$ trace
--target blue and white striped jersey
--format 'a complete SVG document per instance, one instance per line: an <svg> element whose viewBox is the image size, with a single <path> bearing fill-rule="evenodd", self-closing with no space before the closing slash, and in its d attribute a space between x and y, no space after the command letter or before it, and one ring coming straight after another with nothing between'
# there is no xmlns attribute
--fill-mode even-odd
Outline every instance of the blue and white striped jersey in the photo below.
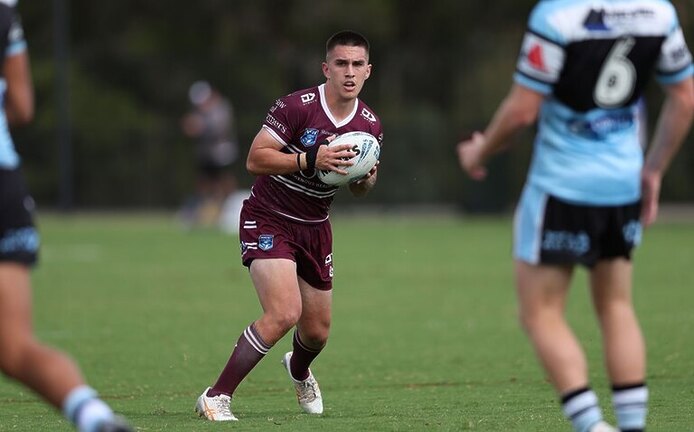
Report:
<svg viewBox="0 0 694 432"><path fill-rule="evenodd" d="M24 52L26 49L26 44L20 21L13 7L17 1L11 0L0 0L0 54L4 58ZM19 165L19 157L16 151L10 134L6 116L4 109L4 101L7 85L4 77L0 76L0 168L8 169L15 168Z"/></svg>
<svg viewBox="0 0 694 432"><path fill-rule="evenodd" d="M641 146L639 104L644 89L653 73L660 84L677 83L693 74L692 57L684 39L674 7L667 0L543 0L538 3L531 13L514 77L516 83L546 95L541 109L533 157L527 181L554 196L573 202L594 205L619 205L637 201L640 196L640 172L643 161L643 151Z"/></svg>

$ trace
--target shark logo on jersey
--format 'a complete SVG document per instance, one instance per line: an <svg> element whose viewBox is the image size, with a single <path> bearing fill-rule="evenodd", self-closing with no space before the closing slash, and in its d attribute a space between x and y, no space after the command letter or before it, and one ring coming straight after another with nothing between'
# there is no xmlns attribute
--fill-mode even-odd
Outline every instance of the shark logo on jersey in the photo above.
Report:
<svg viewBox="0 0 694 432"><path fill-rule="evenodd" d="M590 31L604 31L609 30L604 21L605 13L602 9L598 11L591 9L588 15L584 21L583 26Z"/></svg>
<svg viewBox="0 0 694 432"><path fill-rule="evenodd" d="M310 147L315 145L319 130L314 128L306 128L300 139L301 144L306 147Z"/></svg>
<svg viewBox="0 0 694 432"><path fill-rule="evenodd" d="M274 235L267 234L263 234L258 237L258 246L261 250L266 251L274 247Z"/></svg>
<svg viewBox="0 0 694 432"><path fill-rule="evenodd" d="M546 72L547 70L545 63L544 56L541 44L537 44L532 46L529 51L527 57L529 65L535 69L539 71Z"/></svg>

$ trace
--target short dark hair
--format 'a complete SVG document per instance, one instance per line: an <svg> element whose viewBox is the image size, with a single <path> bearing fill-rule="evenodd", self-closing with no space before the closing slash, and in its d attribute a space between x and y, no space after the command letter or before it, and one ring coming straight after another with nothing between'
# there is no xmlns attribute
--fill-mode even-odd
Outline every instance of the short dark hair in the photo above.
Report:
<svg viewBox="0 0 694 432"><path fill-rule="evenodd" d="M332 35L326 42L326 55L337 45L348 46L363 47L365 50L368 57L370 46L369 41L361 34L357 32L349 30L343 30Z"/></svg>

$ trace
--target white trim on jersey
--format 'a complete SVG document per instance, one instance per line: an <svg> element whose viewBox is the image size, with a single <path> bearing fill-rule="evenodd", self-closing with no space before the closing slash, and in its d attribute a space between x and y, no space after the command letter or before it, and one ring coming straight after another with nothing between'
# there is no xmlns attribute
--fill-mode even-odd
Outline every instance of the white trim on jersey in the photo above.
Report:
<svg viewBox="0 0 694 432"><path fill-rule="evenodd" d="M296 147L296 145L290 143L286 146L293 154L302 153L304 152L300 149L301 148Z"/></svg>
<svg viewBox="0 0 694 432"><path fill-rule="evenodd" d="M354 107L351 113L344 119L338 123L332 114L329 109L325 95L325 83L318 86L320 98L321 107L326 115L336 128L342 127L351 122L357 113L357 111L359 104L359 98L355 99L354 103Z"/></svg>
<svg viewBox="0 0 694 432"><path fill-rule="evenodd" d="M288 177L280 175L269 175L272 179L281 183L289 188L302 193L309 196L317 198L328 198L334 196L337 190L337 188L323 192L313 190L293 181Z"/></svg>
<svg viewBox="0 0 694 432"><path fill-rule="evenodd" d="M326 218L316 220L312 220L302 219L283 212L281 212L275 209L271 208L269 208L269 210L284 217L291 219L295 221L306 223L320 223L325 221L330 217L328 216L324 217Z"/></svg>
<svg viewBox="0 0 694 432"><path fill-rule="evenodd" d="M263 128L269 132L279 143L286 147L288 144L272 129L268 126L264 124L263 123L262 128Z"/></svg>

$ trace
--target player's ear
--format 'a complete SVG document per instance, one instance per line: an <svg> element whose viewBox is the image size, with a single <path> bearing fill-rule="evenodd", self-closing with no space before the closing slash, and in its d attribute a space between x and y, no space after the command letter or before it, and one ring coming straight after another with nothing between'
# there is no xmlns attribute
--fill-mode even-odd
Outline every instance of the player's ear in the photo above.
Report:
<svg viewBox="0 0 694 432"><path fill-rule="evenodd" d="M326 79L329 79L329 67L327 63L328 62L323 62L322 65L322 70L324 75Z"/></svg>
<svg viewBox="0 0 694 432"><path fill-rule="evenodd" d="M368 63L365 76L365 80L369 78L371 73L372 65Z"/></svg>

